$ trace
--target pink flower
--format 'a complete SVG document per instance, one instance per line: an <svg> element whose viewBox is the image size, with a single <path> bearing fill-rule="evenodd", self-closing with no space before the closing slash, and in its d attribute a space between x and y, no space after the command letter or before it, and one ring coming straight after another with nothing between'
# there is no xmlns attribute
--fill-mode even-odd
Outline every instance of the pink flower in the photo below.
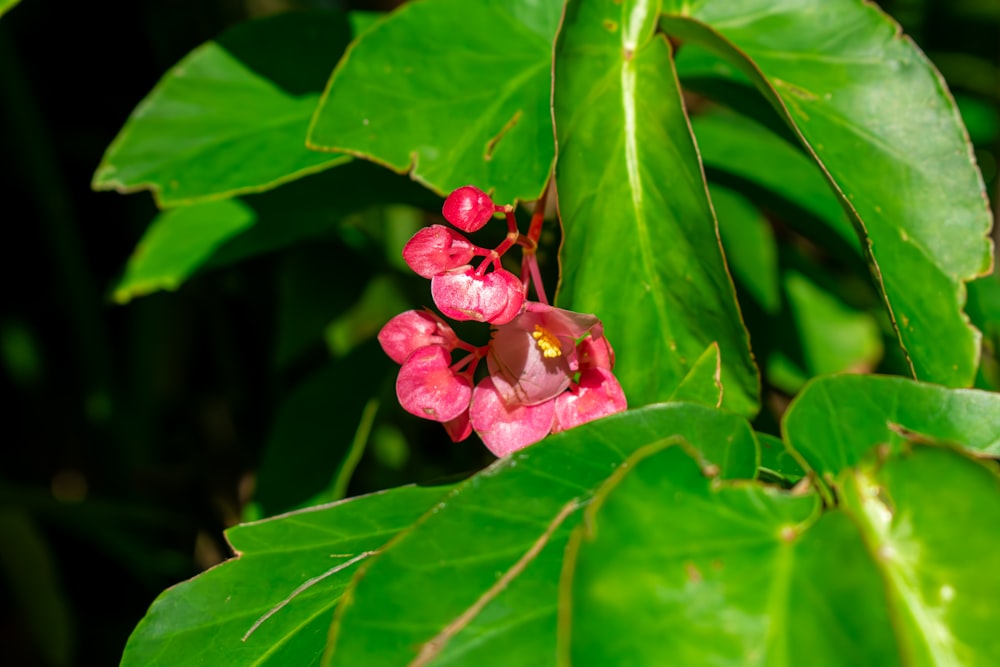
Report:
<svg viewBox="0 0 1000 667"><path fill-rule="evenodd" d="M472 384L469 378L454 371L451 367L450 354L442 345L429 345L416 350L407 357L398 374L396 385L397 396L403 408L416 416L440 422L448 422L460 417L468 409L472 392Z"/></svg>
<svg viewBox="0 0 1000 667"><path fill-rule="evenodd" d="M611 370L615 356L603 335L603 324L593 315L577 313L529 301L520 313L506 323L494 326L491 343L479 349L460 341L444 321L429 313L410 310L391 319L379 334L379 340L390 357L403 360L397 380L397 395L404 408L412 414L443 423L450 438L457 443L476 431L490 451L501 457L543 439L548 433L561 431L626 409L627 401ZM488 372L473 388L473 378L478 362L485 355ZM468 353L464 359L452 364L451 353L461 349Z"/></svg>
<svg viewBox="0 0 1000 667"><path fill-rule="evenodd" d="M450 351L457 347L459 340L449 325L441 318L428 311L411 310L402 313L392 318L379 332L378 341L387 355L397 363L403 364L413 351L429 345L439 345Z"/></svg>
<svg viewBox="0 0 1000 667"><path fill-rule="evenodd" d="M481 228L492 218L493 214L503 208L495 206L491 198L485 193L476 187L469 185L454 190L445 200L442 211L443 215L447 221L466 232L474 232Z"/></svg>
<svg viewBox="0 0 1000 667"><path fill-rule="evenodd" d="M436 275L467 264L475 256L477 247L462 235L442 225L433 225L420 230L405 244L402 254L405 261L412 270L424 278L432 278Z"/></svg>
<svg viewBox="0 0 1000 667"><path fill-rule="evenodd" d="M471 320L488 322L494 324L504 324L510 321L518 314L524 301L524 289L520 280L510 272L500 269L481 275L470 264L433 276L431 283L431 292L433 300L443 314L457 320Z"/></svg>

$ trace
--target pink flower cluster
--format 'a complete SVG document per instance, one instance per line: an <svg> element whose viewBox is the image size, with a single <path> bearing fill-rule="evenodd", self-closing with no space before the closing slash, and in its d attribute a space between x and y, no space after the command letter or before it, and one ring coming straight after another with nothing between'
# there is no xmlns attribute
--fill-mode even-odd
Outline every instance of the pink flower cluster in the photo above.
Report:
<svg viewBox="0 0 1000 667"><path fill-rule="evenodd" d="M552 307L546 303L534 252L541 223L541 211L537 212L528 236L519 235L511 206L496 206L486 194L470 185L452 192L442 209L446 220L464 231L477 231L498 212L506 213L509 235L493 250L482 249L448 227L438 224L419 230L402 251L406 263L418 274L431 280L431 296L441 312L452 319L481 321L492 324L490 343L479 348L460 340L445 320L429 311L407 311L391 319L377 336L387 355L401 365L395 388L401 405L411 414L442 423L453 441L465 440L474 429L493 454L503 456L540 440L550 434L626 409L626 398L612 371L615 357L597 317ZM515 244L524 247L521 279L500 266L500 257ZM529 280L534 282L540 302L526 301ZM487 372L477 381L474 374L485 357ZM484 258L476 269L469 262L477 255Z"/></svg>

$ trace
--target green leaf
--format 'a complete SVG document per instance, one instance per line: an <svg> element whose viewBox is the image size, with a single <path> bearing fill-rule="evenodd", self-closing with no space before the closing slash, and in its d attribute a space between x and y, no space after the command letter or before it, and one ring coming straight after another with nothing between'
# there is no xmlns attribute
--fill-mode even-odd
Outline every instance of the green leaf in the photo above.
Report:
<svg viewBox="0 0 1000 667"><path fill-rule="evenodd" d="M279 406L260 462L255 498L265 516L273 515L305 504L322 492L332 493L338 473L345 464L357 431L363 422L364 408L379 386L395 369L376 343L372 342L354 350L344 358L330 362L292 390Z"/></svg>
<svg viewBox="0 0 1000 667"><path fill-rule="evenodd" d="M472 3L462 0L429 0L405 5L358 38L335 70L309 132L309 145L322 150L340 150L368 158L398 171L410 171L413 178L442 195L468 183L493 192L498 203L539 198L551 170L554 151L550 113L552 42L558 22L560 3L528 0L488 0Z"/></svg>
<svg viewBox="0 0 1000 667"><path fill-rule="evenodd" d="M681 382L671 397L670 401L687 401L715 407L720 407L725 392L720 380L721 366L721 361L718 344L712 343L692 366L688 374Z"/></svg>
<svg viewBox="0 0 1000 667"><path fill-rule="evenodd" d="M201 268L224 266L263 253L283 248L302 240L339 230L346 216L380 203L405 202L426 207L440 205L438 199L407 179L367 163L353 162L338 169L310 176L267 192L234 200L208 201L162 212L151 224L138 245L114 294L119 304L160 289L176 289Z"/></svg>
<svg viewBox="0 0 1000 667"><path fill-rule="evenodd" d="M568 2L556 50L554 110L559 150L557 177L560 211L564 228L560 305L600 316L617 355L616 373L632 406L668 399L710 343L719 344L724 407L744 415L757 411L758 379L722 256L713 215L672 65L669 45L663 35L655 35L658 2Z"/></svg>
<svg viewBox="0 0 1000 667"><path fill-rule="evenodd" d="M682 447L657 445L636 452L597 492L567 549L560 609L560 665L800 665L805 655L810 666L897 665L903 662L896 649L878 570L854 524L841 513L833 511L818 518L819 504L815 495L796 496L754 483L720 483L710 478Z"/></svg>
<svg viewBox="0 0 1000 667"><path fill-rule="evenodd" d="M19 0L0 0L0 16L1 16L18 4Z"/></svg>
<svg viewBox="0 0 1000 667"><path fill-rule="evenodd" d="M789 308L797 329L806 371L812 376L831 374L846 371L860 372L873 370L882 356L882 341L877 322L870 314L853 308L842 302L837 296L798 272L789 269L782 277Z"/></svg>
<svg viewBox="0 0 1000 667"><path fill-rule="evenodd" d="M695 404L667 404L614 415L554 436L499 461L460 485L456 492L427 515L369 567L363 567L337 613L333 631L331 665L363 665L437 664L437 658L453 664L501 665L551 665L554 659L556 594L562 541L579 517L577 509L632 451L649 443L667 439L685 440L728 477L750 477L755 473L757 452L752 433L740 417Z"/></svg>
<svg viewBox="0 0 1000 667"><path fill-rule="evenodd" d="M247 665L319 665L332 612L359 564L372 557L398 532L407 528L426 510L449 493L451 486L404 487L325 506L317 507L230 529L226 534L237 557L161 594L130 637L122 661L122 666Z"/></svg>
<svg viewBox="0 0 1000 667"><path fill-rule="evenodd" d="M350 160L349 156L322 154L305 148L306 131L328 73L342 54L351 36L345 16L327 12L291 12L239 25L194 50L172 68L134 112L107 151L94 177L93 188L100 190L115 189L126 192L150 188L161 206L172 206L264 190Z"/></svg>
<svg viewBox="0 0 1000 667"><path fill-rule="evenodd" d="M955 390L896 377L843 375L821 378L810 382L790 405L783 419L782 430L785 442L807 462L810 468L827 478L857 464L871 447L882 443L894 451L910 439L917 437L958 444L981 454L1000 455L1000 394L974 390Z"/></svg>
<svg viewBox="0 0 1000 667"><path fill-rule="evenodd" d="M222 200L164 211L153 221L129 259L123 276L114 290L113 297L117 303L124 304L137 297L161 290L175 290L211 257L212 253L226 241L251 227L255 221L255 214L248 206L238 200Z"/></svg>
<svg viewBox="0 0 1000 667"><path fill-rule="evenodd" d="M943 447L912 445L902 456L879 460L869 457L864 464L844 472L839 479L842 501L857 521L881 571L893 614L893 627L910 665L939 665L988 666L1000 664L1000 643L995 624L995 601L1000 599L1000 578L996 570L997 532L986 528L1000 526L1000 482L995 469Z"/></svg>
<svg viewBox="0 0 1000 667"><path fill-rule="evenodd" d="M697 43L724 57L753 81L797 133L808 152L825 171L861 233L875 280L883 293L915 377L954 386L969 386L978 363L978 335L961 312L965 298L964 282L988 270L992 252L987 234L991 221L982 183L956 107L939 75L911 41L899 36L898 27L874 5L856 0L790 0L777 6L769 0L734 3L666 1L663 27L670 36Z"/></svg>
<svg viewBox="0 0 1000 667"><path fill-rule="evenodd" d="M768 476L789 486L796 483L806 475L805 471L789 450L782 439L765 433L757 432L756 436L760 447L761 457L760 468L763 476Z"/></svg>
<svg viewBox="0 0 1000 667"><path fill-rule="evenodd" d="M850 221L820 170L811 159L798 148L751 119L732 113L715 111L692 118L691 122L710 181L717 181L780 213L782 220L828 248L846 249L860 255L858 240ZM721 231L727 231L721 211L717 209ZM716 188L712 187L713 203L716 207Z"/></svg>

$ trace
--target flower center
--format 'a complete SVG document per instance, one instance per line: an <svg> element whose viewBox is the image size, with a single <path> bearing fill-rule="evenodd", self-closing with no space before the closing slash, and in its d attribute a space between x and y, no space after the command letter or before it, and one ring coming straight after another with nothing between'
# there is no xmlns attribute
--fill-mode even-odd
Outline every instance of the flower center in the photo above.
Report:
<svg viewBox="0 0 1000 667"><path fill-rule="evenodd" d="M532 336L536 341L538 348L542 351L543 357L551 359L559 357L562 353L560 343L557 337L541 326L536 324Z"/></svg>

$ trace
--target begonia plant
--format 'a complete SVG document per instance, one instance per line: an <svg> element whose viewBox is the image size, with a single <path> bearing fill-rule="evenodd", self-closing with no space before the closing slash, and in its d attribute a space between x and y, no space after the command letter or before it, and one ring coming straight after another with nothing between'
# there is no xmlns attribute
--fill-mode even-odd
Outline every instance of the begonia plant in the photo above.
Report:
<svg viewBox="0 0 1000 667"><path fill-rule="evenodd" d="M121 303L189 280L256 255L282 256L275 326L281 378L301 378L321 341L329 359L282 405L257 474L256 500L227 534L234 556L157 598L125 647L123 665L817 665L997 665L1000 537L1000 381L996 359L1000 314L988 196L961 110L939 71L890 16L866 0L413 0L387 13L287 12L241 24L183 59L136 108L96 171L97 189L151 189L161 208L112 294ZM322 251L321 268L295 283L302 248ZM391 469L395 483L371 483ZM306 437L292 426L318 424Z"/></svg>

